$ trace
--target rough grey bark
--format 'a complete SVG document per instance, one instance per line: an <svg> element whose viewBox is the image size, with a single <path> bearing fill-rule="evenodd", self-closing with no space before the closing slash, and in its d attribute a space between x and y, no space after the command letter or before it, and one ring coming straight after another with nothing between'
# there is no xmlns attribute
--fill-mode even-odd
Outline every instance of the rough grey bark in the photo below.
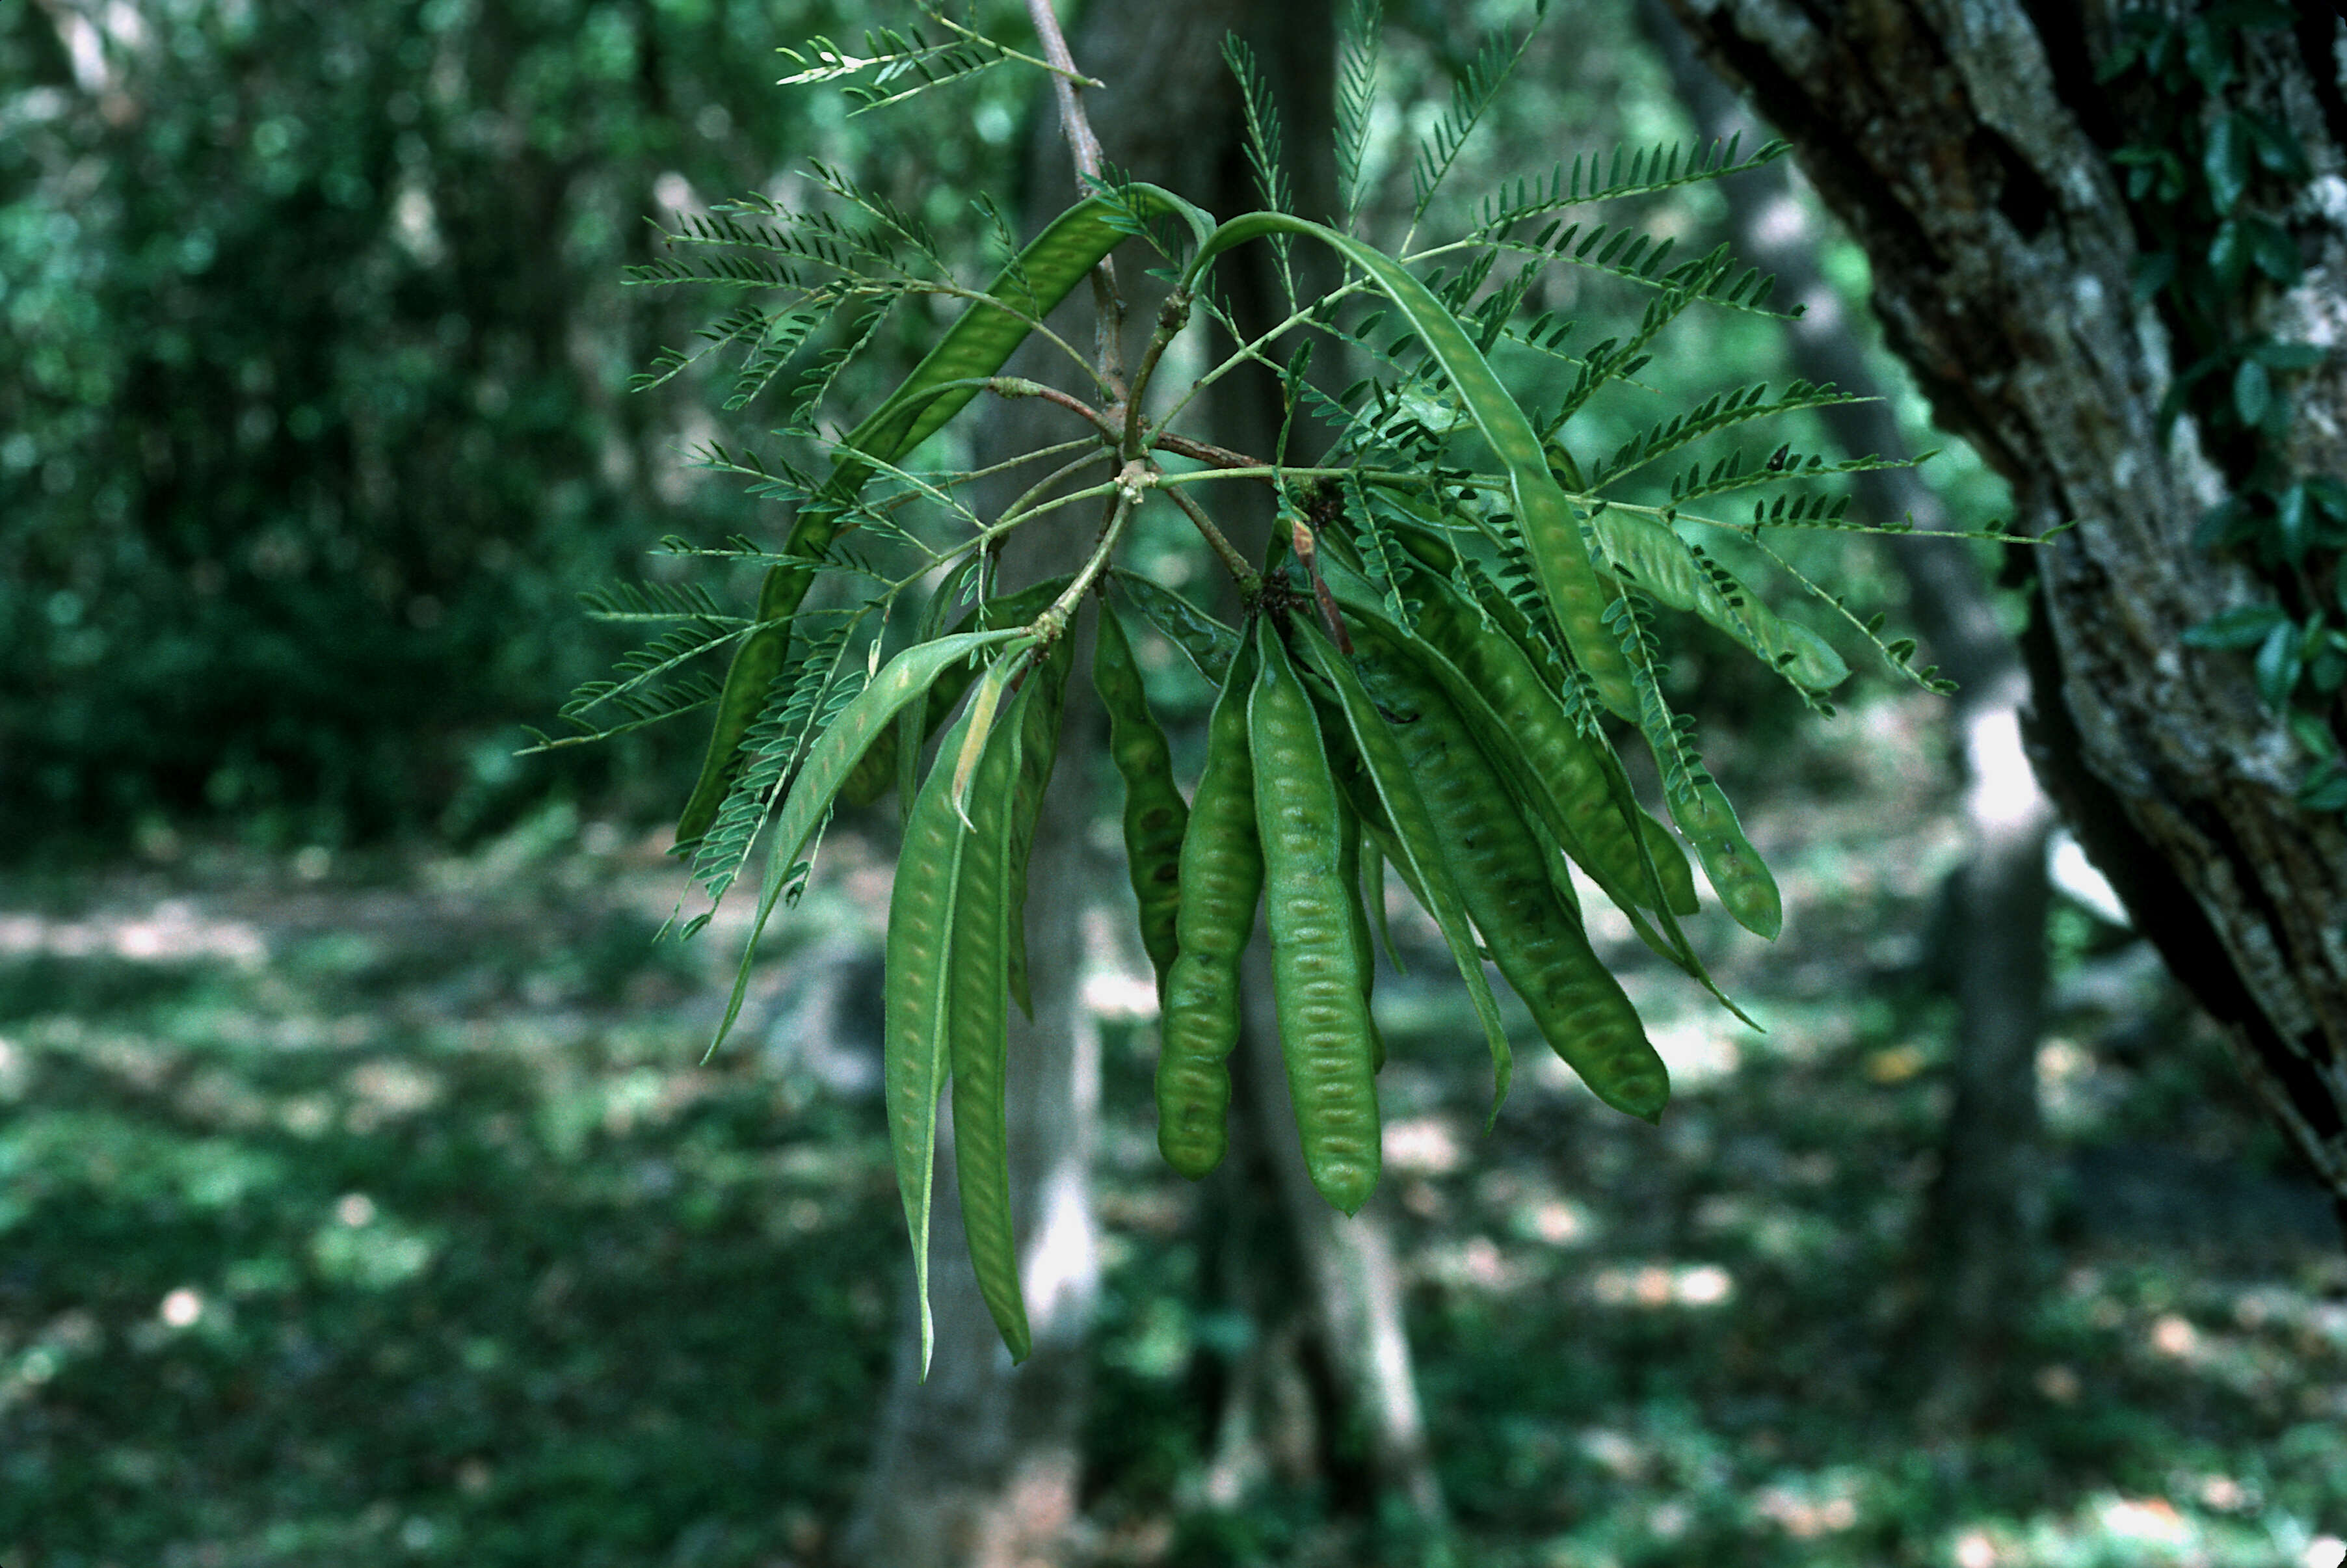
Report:
<svg viewBox="0 0 2347 1568"><path fill-rule="evenodd" d="M1960 744L1965 844L1932 968L1945 977L1958 1012L1952 1098L1923 1229L1919 1326L1932 1350L1916 1366L1931 1380L1929 1403L1950 1419L1967 1423L1991 1406L2018 1307L2024 1303L2047 1206L2035 1066L2046 988L2047 840L2055 815L2024 758L2020 717L2030 686L2019 649L2000 625L1979 565L1966 548L1925 536L1951 524L1934 494L1913 469L1887 469L1853 477L1856 511L1868 518L1912 518L1922 532L1879 540L1909 585L1908 620L1928 660L1958 684L1949 715ZM1720 184L1739 256L1778 276L1777 303L1804 312L1787 330L1788 367L1805 379L1880 396L1856 331L1818 259L1826 238L1783 166ZM1765 133L1727 85L1701 61L1660 0L1642 0L1641 14L1703 138L1758 142ZM1888 400L1834 406L1823 416L1850 452L1899 455L1902 435Z"/></svg>
<svg viewBox="0 0 2347 1568"><path fill-rule="evenodd" d="M2093 75L2110 37L2115 5L2029 5L2015 0L1671 0L1712 60L1796 143L1804 169L1872 258L1877 313L1947 427L1965 435L2012 483L2025 529L2080 525L2041 554L2032 737L2040 774L2082 843L2179 978L2227 1029L2238 1061L2278 1124L2347 1210L2347 831L2295 805L2302 759L2284 728L2260 707L2240 657L2184 647L2187 629L2259 593L2245 573L2195 550L2191 534L2225 480L2197 451L2188 420L2163 440L2157 413L2177 370L2162 321L2131 299L2134 231L2099 137L2123 135L2127 116ZM2347 286L2347 200L2331 200L2347 167L2338 22L2311 7L2295 33L2268 35L2251 60L2246 91L2295 130L2318 176L2306 200L2282 218L2311 264L2296 289L2254 303L2245 326L2336 343ZM2347 372L2335 356L2298 390L2294 456L2311 470L2347 468Z"/></svg>

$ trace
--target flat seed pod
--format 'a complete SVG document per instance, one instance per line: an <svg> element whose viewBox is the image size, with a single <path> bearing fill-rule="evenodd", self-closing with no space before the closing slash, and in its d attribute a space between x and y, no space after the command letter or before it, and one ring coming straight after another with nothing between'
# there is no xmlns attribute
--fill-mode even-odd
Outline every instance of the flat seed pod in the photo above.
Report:
<svg viewBox="0 0 2347 1568"><path fill-rule="evenodd" d="M1237 631L1193 605L1185 599L1138 574L1112 568L1109 577L1119 592L1129 600L1163 634L1189 657L1203 676L1219 690L1240 641Z"/></svg>
<svg viewBox="0 0 2347 1568"><path fill-rule="evenodd" d="M1463 603L1448 581L1421 572L1409 575L1409 589L1420 602L1418 630L1487 699L1496 717L1521 747L1529 768L1547 789L1565 850L1616 900L1626 897L1651 909L1679 914L1694 912L1672 901L1669 883L1646 864L1655 842L1642 837L1644 815L1604 739L1583 733L1515 641L1487 626L1476 610ZM1683 855L1666 836L1659 844L1666 857L1676 857L1679 879L1692 895Z"/></svg>
<svg viewBox="0 0 2347 1568"><path fill-rule="evenodd" d="M883 731L843 782L838 798L851 806L863 807L874 804L895 785L898 765L900 732L894 725Z"/></svg>
<svg viewBox="0 0 2347 1568"><path fill-rule="evenodd" d="M1624 651L1639 699L1638 723L1664 773L1665 805L1695 850L1723 906L1738 923L1762 938L1772 939L1781 931L1782 909L1780 893L1764 861L1744 834L1735 813L1717 783L1686 754L1685 740L1661 693L1659 682L1646 657L1645 634L1637 619L1643 612L1625 597L1614 607Z"/></svg>
<svg viewBox="0 0 2347 1568"><path fill-rule="evenodd" d="M740 761L741 745L766 703L769 689L781 669L790 641L790 617L795 613L796 599L785 600L786 581L773 568L764 579L754 630L749 634L730 662L721 692L712 734L694 788L680 818L675 841L680 846L701 840L715 820Z"/></svg>
<svg viewBox="0 0 2347 1568"><path fill-rule="evenodd" d="M1073 638L1063 633L1028 679L1043 689L1024 712L1020 764L1015 784L1009 868L1008 895L1010 917L1008 957L1009 994L1026 1016L1032 1017L1024 924L1028 870L1034 838L1057 758L1064 707L1066 682L1073 660Z"/></svg>
<svg viewBox="0 0 2347 1568"><path fill-rule="evenodd" d="M884 993L884 1089L896 1178L913 1249L921 1327L922 1370L925 1378L935 1342L928 1293L928 1244L939 1097L948 1071L958 899L969 831L951 804L950 764L941 760L917 794L907 824L889 907ZM949 744L968 733L967 715L948 733Z"/></svg>
<svg viewBox="0 0 2347 1568"><path fill-rule="evenodd" d="M1010 903L1010 871L1013 845L1014 800L1030 709L1046 698L1040 682L1030 679L993 728L969 784L945 987L951 1072L957 1180L969 1253L985 1302L1015 1362L1028 1356L1031 1341L1020 1286L1019 1264L1010 1197L1006 1102L1007 970L1014 910ZM941 752L936 772L946 770L948 758Z"/></svg>
<svg viewBox="0 0 2347 1568"><path fill-rule="evenodd" d="M1604 553L1629 580L1671 608L1690 611L1733 638L1765 663L1805 689L1821 693L1848 679L1849 667L1833 648L1808 628L1782 620L1716 562L1698 555L1673 528L1652 516L1609 507L1595 514L1593 522Z"/></svg>
<svg viewBox="0 0 2347 1568"><path fill-rule="evenodd" d="M744 1001L752 961L763 930L791 879L790 870L829 814L841 785L904 706L924 697L940 673L981 650L1003 651L1027 635L1016 629L946 637L908 649L893 658L835 717L811 746L770 830L769 863L761 898L723 1017L710 1049L712 1054L728 1036Z"/></svg>
<svg viewBox="0 0 2347 1568"><path fill-rule="evenodd" d="M1737 922L1756 934L1773 940L1782 927L1782 897L1770 872L1744 833L1733 807L1717 785L1706 779L1696 785L1688 799L1671 799L1674 816L1694 846L1722 904Z"/></svg>
<svg viewBox="0 0 2347 1568"><path fill-rule="evenodd" d="M1536 835L1544 835L1560 849L1573 846L1575 837L1546 780L1526 754L1521 738L1492 708L1485 693L1439 650L1385 619L1376 589L1357 573L1332 560L1323 561L1324 575L1348 620L1356 628L1375 632L1397 646L1409 646L1415 665L1435 679L1498 771L1506 794L1521 804L1535 835L1532 863L1545 871L1557 899L1571 905L1575 899L1570 878L1559 857ZM1709 989L1734 1010L1711 980L1665 904L1651 924L1631 889L1594 873L1646 946Z"/></svg>
<svg viewBox="0 0 2347 1568"><path fill-rule="evenodd" d="M1436 924L1450 951L1491 1054L1496 1077L1491 1118L1504 1100L1512 1073L1512 1054L1486 976L1467 908L1459 892L1419 784L1388 723L1349 662L1316 628L1298 626L1294 632L1304 661L1330 685L1391 826L1395 862Z"/></svg>
<svg viewBox="0 0 2347 1568"><path fill-rule="evenodd" d="M1365 900L1363 829L1357 813L1340 792L1337 796L1339 859L1338 878L1349 898L1354 946L1358 956L1360 989L1373 1072L1381 1072L1387 1060L1387 1049L1374 1015L1376 948Z"/></svg>
<svg viewBox="0 0 2347 1568"><path fill-rule="evenodd" d="M1662 907L1679 917L1696 914L1700 907L1685 852L1665 825L1635 804L1635 796L1616 754L1607 746L1599 753L1614 798L1634 811L1655 878L1659 881L1664 896ZM1475 591L1477 604L1517 647L1550 692L1562 699L1567 679L1552 645L1532 627L1522 610L1482 571L1470 564L1466 576Z"/></svg>

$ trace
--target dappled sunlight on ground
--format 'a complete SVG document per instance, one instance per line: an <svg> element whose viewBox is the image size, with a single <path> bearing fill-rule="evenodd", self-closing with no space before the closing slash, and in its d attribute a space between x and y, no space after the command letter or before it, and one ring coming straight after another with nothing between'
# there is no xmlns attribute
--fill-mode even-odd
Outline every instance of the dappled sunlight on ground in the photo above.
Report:
<svg viewBox="0 0 2347 1568"><path fill-rule="evenodd" d="M662 936L683 877L656 843L555 811L476 855L376 872L235 858L170 886L149 871L0 897L0 1561L194 1563L815 1563L856 1484L880 1388L903 1247L877 1102L877 949L887 863L851 829L835 830L808 897L769 931L733 1046L703 1061L744 931L744 899L691 942ZM1909 1336L1950 1041L1948 1007L1918 978L1938 880L1950 863L1949 784L1901 702L1854 708L1847 790L1747 812L1785 881L1788 933L1772 947L1707 914L1688 925L1722 985L1766 1027L1755 1033L1601 920L1594 933L1648 1020L1678 1093L1657 1128L1611 1113L1537 1040L1518 1040L1515 1089L1490 1132L1491 1065L1431 927L1389 903L1405 972L1381 971L1385 1190L1432 1443L1473 1568L2335 1568L2347 1484L2347 1265L2304 1216L2219 1050L2128 950L2076 947L2036 1069L2055 1155L2043 1290L2017 1308L2004 1401L1986 1431L1960 1442L1921 1427ZM1158 1159L1149 1108L1155 990L1114 903L1086 926L1106 1077L1096 1240L1108 1269L1084 1507L1102 1563L1191 1564L1186 1504L1207 1461L1189 1390L1251 1333L1245 1317L1196 1293L1210 1212ZM1363 1527L1295 1497L1243 1505L1282 1563L1380 1562Z"/></svg>
<svg viewBox="0 0 2347 1568"><path fill-rule="evenodd" d="M261 965L271 955L260 929L247 921L206 914L194 900L174 897L135 911L113 911L79 918L60 918L36 912L0 912L0 961L42 957L69 959L108 957L139 963L177 964L216 959L249 968Z"/></svg>

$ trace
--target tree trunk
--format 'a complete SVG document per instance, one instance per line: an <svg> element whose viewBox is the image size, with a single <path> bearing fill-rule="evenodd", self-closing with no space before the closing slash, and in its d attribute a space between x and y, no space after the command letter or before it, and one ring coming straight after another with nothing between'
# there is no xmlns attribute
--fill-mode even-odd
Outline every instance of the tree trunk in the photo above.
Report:
<svg viewBox="0 0 2347 1568"><path fill-rule="evenodd" d="M1234 1072L1248 1102L1243 1110L1273 1182L1289 1244L1286 1258L1312 1308L1309 1329L1339 1396L1366 1439L1369 1512L1423 1532L1440 1532L1446 1517L1443 1499L1427 1440L1402 1316L1399 1273L1385 1198L1379 1194L1349 1219L1332 1209L1313 1186L1298 1138L1277 1031L1268 943L1258 941L1245 955L1245 1030ZM1338 1434L1326 1430L1317 1434L1324 1472Z"/></svg>
<svg viewBox="0 0 2347 1568"><path fill-rule="evenodd" d="M1085 781L1099 725L1080 669L1089 661L1080 646L1060 767L1033 853L1028 912L1037 1019L1030 1029L1013 1017L1010 1078L1012 1194L1035 1349L1024 1367L1010 1368L968 1268L948 1157L941 1151L931 1241L937 1350L928 1381L920 1380L917 1317L908 1299L872 1462L841 1548L845 1560L874 1568L1020 1568L1067 1559L1078 1521L1079 1439L1086 1390L1081 1347L1098 1274L1088 1179L1098 1099L1097 1037L1077 1004L1081 913L1091 901L1081 839L1093 813ZM1327 149L1333 74L1330 17L1325 1L1273 13L1245 0L1215 0L1177 10L1122 0L1101 0L1071 46L1079 66L1111 84L1086 104L1109 160L1134 175L1238 210L1259 204L1246 181L1238 101L1219 52L1225 30L1249 33L1288 113L1290 154L1306 209L1333 184ZM1441 1507L1421 1438L1391 1247L1374 1220L1348 1232L1306 1187L1319 1213L1272 1229L1292 1263L1259 1271L1232 1254L1268 1325L1310 1326L1326 1355L1323 1404L1357 1409L1371 1438L1373 1479L1393 1488L1412 1518L1439 1521ZM1309 1469L1325 1463L1329 1422L1308 1417L1310 1400L1273 1400L1273 1431L1250 1430L1221 1468L1237 1502L1255 1472L1240 1450L1266 1440ZM1025 580L1083 553L1101 518L1071 507L1022 529L1012 543L1011 579ZM1025 223L1030 232L1075 200L1071 166L1054 118L1043 115L1028 160ZM980 461L994 461L1071 435L1065 414L1033 399L997 407L980 441ZM1159 290L1131 250L1119 273L1131 337L1153 324ZM1082 290L1052 324L1069 343L1091 342L1092 302ZM1259 1370L1292 1394L1298 1388L1293 1358L1277 1356ZM1225 1410L1243 1425L1259 1410L1252 1389L1234 1389ZM1055 381L1064 368L1038 354L1009 368ZM1316 1309L1286 1312L1278 1300L1302 1291ZM1288 1125L1274 1049L1280 1124ZM1248 441L1268 447L1260 420Z"/></svg>
<svg viewBox="0 0 2347 1568"><path fill-rule="evenodd" d="M1931 968L1945 977L1958 1012L1952 1099L1922 1238L1924 1272L1916 1317L1930 1353L1914 1360L1930 1381L1926 1403L1950 1422L1969 1424L1991 1409L2018 1311L2028 1304L2046 1204L2035 1066L2046 985L2047 841L2054 808L2031 775L2022 743L2021 713L2030 687L2019 649L2002 629L1978 565L1967 550L1925 536L1952 523L1914 469L1883 469L1853 477L1856 510L1869 519L1913 518L1921 532L1880 540L1909 586L1909 618L1929 660L1959 686L1951 706L1963 779L1964 856L1949 887L1951 912ZM1839 296L1818 265L1824 236L1781 166L1720 184L1739 256L1778 276L1777 299L1804 311L1787 331L1788 368L1802 378L1878 398L1822 410L1824 420L1849 453L1899 455L1902 436ZM1737 135L1756 146L1764 131L1694 50L1660 0L1642 0L1641 13L1705 141Z"/></svg>
<svg viewBox="0 0 2347 1568"><path fill-rule="evenodd" d="M1877 313L1947 427L1965 435L2012 483L2023 531L2079 525L2038 555L2038 617L2032 637L2034 761L2067 821L2177 975L2226 1028L2239 1063L2274 1119L2347 1211L2347 831L2295 803L2305 756L2257 696L2242 655L2184 646L2182 633L2229 607L2270 596L2245 572L2195 548L2194 530L2232 482L2201 454L2189 420L2164 437L2159 409L2181 369L2169 320L2133 302L2135 226L2106 154L2126 134L2129 110L2094 74L2113 41L2114 5L2025 5L2019 0L1671 0L1709 56L1796 143L1804 169L1871 257ZM2347 291L2347 204L2312 199L2339 185L2347 135L2336 52L2342 25L2304 6L2295 33L2264 33L2247 53L2239 93L2287 122L2311 161L2317 183L2282 220L2311 263L2297 286L2249 298L2232 329L2336 343L2337 302ZM2347 385L2335 358L2299 389L2289 446L2299 468L2336 473L2347 466Z"/></svg>
<svg viewBox="0 0 2347 1568"><path fill-rule="evenodd" d="M1008 1085L1013 1209L1035 1350L1023 1367L1010 1367L968 1264L948 1159L940 1152L931 1242L936 1353L928 1381L920 1380L917 1317L908 1309L898 1337L892 1385L843 1555L868 1568L1025 1568L1068 1559L1078 1519L1085 1340L1097 1286L1097 1247L1089 1183L1100 1084L1096 1031L1079 1004L1081 911L1091 900L1082 837L1093 814L1090 780L1098 722L1081 671L1090 661L1080 646L1056 775L1030 856L1028 921L1035 1022L1027 1028L1013 1011ZM1218 43L1241 7L1224 0L1178 15L1132 0L1101 0L1071 46L1080 67L1112 85L1085 102L1110 159L1143 179L1195 190L1212 171L1210 138L1183 133L1227 122L1231 110ZM1072 164L1047 90L1039 90L1022 200L1025 231L1033 232L1077 199ZM1006 565L1019 579L1045 574L1087 549L1101 521L1093 510L1071 506L1019 531ZM1031 399L994 407L980 438L980 461L994 461L1072 435L1066 414ZM1052 323L1066 342L1090 344L1095 307L1081 288ZM1121 275L1132 321L1148 328L1155 307L1141 268L1128 261ZM1066 366L1026 355L1008 369L1059 383ZM987 498L1000 505L1017 487Z"/></svg>

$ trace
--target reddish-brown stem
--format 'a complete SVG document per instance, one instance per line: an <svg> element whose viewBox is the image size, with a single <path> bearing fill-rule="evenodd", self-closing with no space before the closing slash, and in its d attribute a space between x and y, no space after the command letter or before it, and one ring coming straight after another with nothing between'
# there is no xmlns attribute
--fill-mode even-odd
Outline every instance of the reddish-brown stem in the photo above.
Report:
<svg viewBox="0 0 2347 1568"><path fill-rule="evenodd" d="M1338 650L1349 659L1353 651L1332 593L1319 572L1317 560L1317 541L1314 532L1304 518L1297 516L1291 519L1291 545L1295 554L1307 571L1324 625Z"/></svg>
<svg viewBox="0 0 2347 1568"><path fill-rule="evenodd" d="M1155 448L1225 469L1267 468L1272 466L1265 460L1174 433L1161 431L1154 436L1152 444Z"/></svg>
<svg viewBox="0 0 2347 1568"><path fill-rule="evenodd" d="M1122 430L1115 409L1102 410L1086 404L1061 389L1023 378L1004 376L989 378L986 384L988 389L1003 397L1033 396L1063 408L1084 419L1112 442L1118 439Z"/></svg>

